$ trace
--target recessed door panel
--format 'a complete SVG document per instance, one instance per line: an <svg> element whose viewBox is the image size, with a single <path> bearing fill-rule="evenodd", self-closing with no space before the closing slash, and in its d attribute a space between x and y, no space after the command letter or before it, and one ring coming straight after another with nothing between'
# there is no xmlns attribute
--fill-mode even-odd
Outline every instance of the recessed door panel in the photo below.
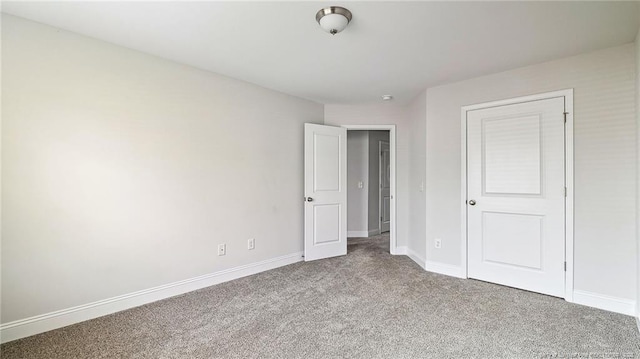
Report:
<svg viewBox="0 0 640 359"><path fill-rule="evenodd" d="M336 242L340 241L340 204L329 204L327 205L317 205L313 207L314 215L314 244L319 244Z"/></svg>
<svg viewBox="0 0 640 359"><path fill-rule="evenodd" d="M542 270L542 253L543 233L542 228L543 216L524 214L484 212L483 217L482 237L483 261L523 268Z"/></svg>
<svg viewBox="0 0 640 359"><path fill-rule="evenodd" d="M533 115L524 117L517 116L497 119L488 118L482 120L482 131L484 187L485 194L518 194L541 195L541 156L540 115Z"/></svg>
<svg viewBox="0 0 640 359"><path fill-rule="evenodd" d="M340 162L334 160L340 156L340 140L339 136L333 135L327 135L315 133L314 138L314 191L340 191Z"/></svg>

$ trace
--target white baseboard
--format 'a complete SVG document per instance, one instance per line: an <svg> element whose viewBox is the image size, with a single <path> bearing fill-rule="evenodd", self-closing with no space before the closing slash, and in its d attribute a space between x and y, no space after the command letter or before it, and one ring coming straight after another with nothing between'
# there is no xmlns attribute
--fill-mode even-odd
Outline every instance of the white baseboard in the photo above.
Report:
<svg viewBox="0 0 640 359"><path fill-rule="evenodd" d="M636 303L634 300L609 296L595 293L577 290L573 290L573 303L579 304L605 310L622 314L634 316L636 315Z"/></svg>
<svg viewBox="0 0 640 359"><path fill-rule="evenodd" d="M367 231L347 231L347 237L350 238L365 238L369 236L369 232Z"/></svg>
<svg viewBox="0 0 640 359"><path fill-rule="evenodd" d="M463 273L463 268L458 266L436 262L430 261L426 261L424 268L428 271L449 276L466 279L467 278L464 272Z"/></svg>
<svg viewBox="0 0 640 359"><path fill-rule="evenodd" d="M407 256L415 262L421 267L424 268L425 262L425 260L414 251L411 249L405 246L397 246L395 252L391 254L398 255L405 255Z"/></svg>
<svg viewBox="0 0 640 359"><path fill-rule="evenodd" d="M637 327L640 333L640 317L636 316L636 321Z"/></svg>
<svg viewBox="0 0 640 359"><path fill-rule="evenodd" d="M425 267L425 259L416 252L410 248L407 248L407 256L410 258L422 268L424 269Z"/></svg>
<svg viewBox="0 0 640 359"><path fill-rule="evenodd" d="M405 246L397 246L395 249L394 253L391 254L398 255L407 255L408 253L408 248Z"/></svg>
<svg viewBox="0 0 640 359"><path fill-rule="evenodd" d="M303 253L299 252L208 274L164 285L98 301L74 307L15 321L0 325L0 342L3 343L44 332L139 306L217 284L247 276L301 261Z"/></svg>

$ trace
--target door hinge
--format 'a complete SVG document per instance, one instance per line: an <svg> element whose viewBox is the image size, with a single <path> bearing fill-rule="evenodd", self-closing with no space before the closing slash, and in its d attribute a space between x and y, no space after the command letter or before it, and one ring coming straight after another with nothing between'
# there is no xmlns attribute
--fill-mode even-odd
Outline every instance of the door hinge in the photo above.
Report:
<svg viewBox="0 0 640 359"><path fill-rule="evenodd" d="M564 265L564 270L566 273L567 269L567 263L565 260Z"/></svg>
<svg viewBox="0 0 640 359"><path fill-rule="evenodd" d="M568 122L567 121L567 115L570 113L566 112L563 112L564 118L564 123Z"/></svg>
<svg viewBox="0 0 640 359"><path fill-rule="evenodd" d="M567 188L565 185L564 190L564 197L567 197Z"/></svg>

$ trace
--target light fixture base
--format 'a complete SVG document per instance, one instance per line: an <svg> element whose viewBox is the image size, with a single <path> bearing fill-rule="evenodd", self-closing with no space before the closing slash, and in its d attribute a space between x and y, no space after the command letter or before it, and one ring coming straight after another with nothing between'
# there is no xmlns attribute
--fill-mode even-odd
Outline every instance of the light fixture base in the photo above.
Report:
<svg viewBox="0 0 640 359"><path fill-rule="evenodd" d="M345 29L352 19L352 13L347 9L342 7L336 6L331 6L319 10L316 15L316 20L323 29L330 34L334 35L340 32Z"/></svg>

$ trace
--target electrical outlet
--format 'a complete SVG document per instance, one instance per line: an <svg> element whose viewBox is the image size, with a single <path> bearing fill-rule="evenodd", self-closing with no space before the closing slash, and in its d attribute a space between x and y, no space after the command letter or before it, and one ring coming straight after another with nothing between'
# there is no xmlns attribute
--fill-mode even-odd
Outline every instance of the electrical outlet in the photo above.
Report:
<svg viewBox="0 0 640 359"><path fill-rule="evenodd" d="M441 240L440 238L436 238L435 241L435 248L440 249L442 244L441 245Z"/></svg>
<svg viewBox="0 0 640 359"><path fill-rule="evenodd" d="M218 247L218 256L222 256L226 255L226 244L220 244Z"/></svg>
<svg viewBox="0 0 640 359"><path fill-rule="evenodd" d="M359 189L363 189L364 185L363 181L359 181L357 185Z"/></svg>
<svg viewBox="0 0 640 359"><path fill-rule="evenodd" d="M250 238L247 243L249 244L247 246L249 250L253 250L255 247L255 240L254 238Z"/></svg>

